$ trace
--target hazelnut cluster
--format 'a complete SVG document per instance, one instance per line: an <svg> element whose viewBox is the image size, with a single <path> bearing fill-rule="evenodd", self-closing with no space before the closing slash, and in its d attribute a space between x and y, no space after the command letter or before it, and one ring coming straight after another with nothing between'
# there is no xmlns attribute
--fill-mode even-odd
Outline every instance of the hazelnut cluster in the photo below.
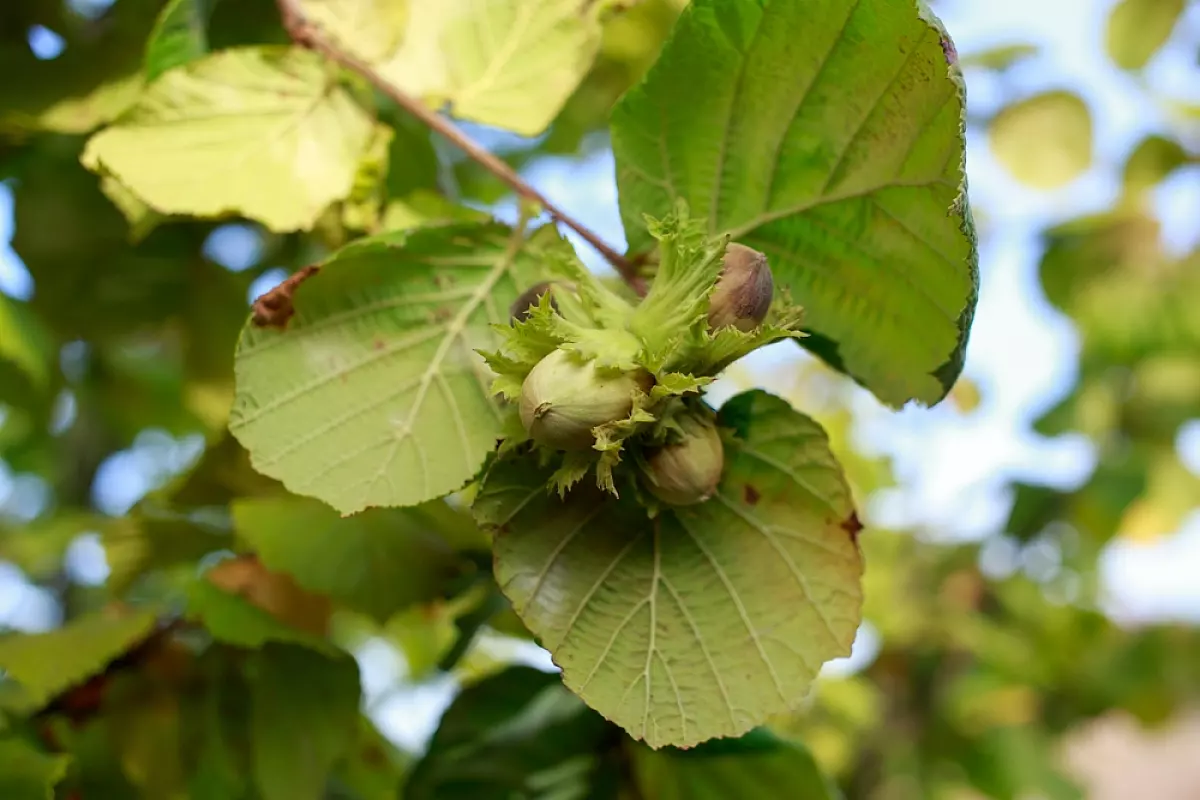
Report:
<svg viewBox="0 0 1200 800"><path fill-rule="evenodd" d="M766 256L752 248L698 232L682 213L663 222L649 221L660 242L660 266L647 296L637 304L609 289L580 265L560 264L565 279L532 285L511 305L509 326L501 326L506 345L498 352L483 354L498 376L495 391L513 401L517 417L501 451L529 445L543 459L559 463L550 484L563 492L594 468L598 485L616 495L618 488L614 473L623 452L632 454L634 484L653 514L658 505L683 506L705 501L716 493L724 465L724 447L713 411L702 401L699 391L733 360L773 340L798 336L799 310L774 304L774 281ZM773 307L776 319L768 323Z"/></svg>

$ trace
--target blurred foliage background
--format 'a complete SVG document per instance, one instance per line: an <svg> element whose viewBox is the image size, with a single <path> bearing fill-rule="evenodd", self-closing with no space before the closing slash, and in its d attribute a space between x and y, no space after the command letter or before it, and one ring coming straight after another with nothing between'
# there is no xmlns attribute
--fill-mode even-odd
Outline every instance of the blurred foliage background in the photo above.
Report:
<svg viewBox="0 0 1200 800"><path fill-rule="evenodd" d="M866 619L852 658L830 665L804 709L773 721L776 732L801 740L849 799L1130 797L1113 774L1139 774L1140 796L1171 800L1200 796L1194 756L1152 761L1134 742L1187 724L1200 688L1200 312L1200 4L1174 0L1062 0L1052 3L945 0L933 4L955 38L968 83L970 187L981 239L983 288L965 376L942 407L889 414L864 392L787 344L759 353L732 369L714 396L758 383L794 401L828 428L865 512ZM142 47L160 4L155 0L7 0L0 8L0 628L42 632L95 613L131 628L128 652L110 666L108 683L52 699L58 740L106 796L180 796L177 747L195 728L187 695L166 687L226 668L218 659L181 669L176 648L140 655L132 645L149 629L123 603L195 593L197 565L217 564L208 579L305 633L327 631L358 660L362 715L348 724L361 746L336 766L346 796L389 797L407 779L412 796L454 796L429 789L456 769L481 714L510 715L548 685L539 670L503 670L514 663L551 668L489 584L485 539L452 507L441 503L392 520L423 535L387 573L348 577L303 544L302 530L341 524L331 512L281 499L280 487L250 470L244 452L223 432L231 395L233 345L253 298L344 241L347 231L332 222L311 235L272 235L246 223L161 222L78 164L84 135L116 114L141 79ZM608 23L600 58L546 135L532 140L476 127L469 130L610 242L621 240L605 127L610 106L651 64L682 0L646 0ZM394 158L388 187L407 201L388 213L430 214L444 196L512 217L516 204L498 181L395 112L394 153L428 152L428 159ZM534 745L529 730L472 752L475 780L500 782L596 749L596 740L573 726L555 754ZM213 46L286 40L270 0L217 4L209 33ZM440 714L461 687L489 675L508 684L478 684L451 710L419 768ZM1120 746L1087 750L1096 724L1120 726ZM260 665L264 674L306 674L293 652ZM239 514L267 520L255 542L236 534ZM238 619L229 637L281 638ZM0 743L0 787L21 769ZM567 712L521 717L544 734ZM0 681L4 709L31 702ZM346 691L337 683L301 691Z"/></svg>

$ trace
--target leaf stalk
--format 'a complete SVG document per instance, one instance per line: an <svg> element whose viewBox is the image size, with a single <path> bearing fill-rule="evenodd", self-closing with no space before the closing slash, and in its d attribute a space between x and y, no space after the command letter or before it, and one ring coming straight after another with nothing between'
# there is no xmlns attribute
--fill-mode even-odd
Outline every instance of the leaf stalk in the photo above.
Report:
<svg viewBox="0 0 1200 800"><path fill-rule="evenodd" d="M645 295L647 286L639 271L639 264L614 250L595 233L561 209L533 187L505 162L477 143L444 116L390 83L368 63L338 46L327 33L305 16L296 0L277 0L283 28L295 43L319 53L335 63L362 76L404 110L463 151L469 157L509 186L519 197L542 207L552 219L572 229L611 264L625 282L640 295Z"/></svg>

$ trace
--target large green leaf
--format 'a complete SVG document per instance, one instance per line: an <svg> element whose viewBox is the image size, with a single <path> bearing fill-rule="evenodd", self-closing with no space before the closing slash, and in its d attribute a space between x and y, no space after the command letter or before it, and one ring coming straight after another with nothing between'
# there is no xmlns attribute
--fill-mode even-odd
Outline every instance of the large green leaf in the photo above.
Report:
<svg viewBox="0 0 1200 800"><path fill-rule="evenodd" d="M70 759L66 756L45 754L19 739L0 739L0 796L8 800L53 800L55 786L65 777Z"/></svg>
<svg viewBox="0 0 1200 800"><path fill-rule="evenodd" d="M548 254L569 255L568 247L549 226L527 240L499 224L461 224L364 239L338 252L295 293L295 314L286 330L248 325L236 352L237 395L229 427L250 453L256 469L283 482L291 491L319 498L346 515L371 506L409 506L455 491L474 477L501 434L500 412L490 396L490 372L475 350L495 347L496 337L490 326L507 321L508 306L519 293L543 277Z"/></svg>
<svg viewBox="0 0 1200 800"><path fill-rule="evenodd" d="M67 689L102 671L112 661L145 640L156 627L155 612L143 610L120 616L98 613L81 616L59 629L39 634L11 634L0 639L0 669L22 686L33 700L41 704Z"/></svg>
<svg viewBox="0 0 1200 800"><path fill-rule="evenodd" d="M252 665L251 687L251 743L254 774L263 800L318 800L325 797L325 783L332 765L355 744L358 725L360 692L357 668L353 659L345 655L332 659L299 647L271 644L256 656Z"/></svg>
<svg viewBox="0 0 1200 800"><path fill-rule="evenodd" d="M446 711L423 759L417 765L406 784L404 797L410 800L505 800L516 797L544 800L571 800L595 797L587 793L599 760L596 753L598 746L616 730L564 688L557 675L525 667L511 667L466 688Z"/></svg>
<svg viewBox="0 0 1200 800"><path fill-rule="evenodd" d="M895 407L915 398L929 405L941 401L960 372L978 284L973 229L964 191L963 90L947 36L933 17L920 14L914 0L823 0L801 3L778 0L695 0L681 16L673 35L643 83L628 93L613 111L612 132L622 215L630 248L641 251L652 244L641 215L661 215L680 197L710 228L767 254L777 282L807 311L806 321L815 335L802 342L834 366L847 372Z"/></svg>
<svg viewBox="0 0 1200 800"><path fill-rule="evenodd" d="M232 508L238 537L250 545L266 567L291 574L302 587L327 595L382 622L407 605L436 598L460 569L455 553L418 510L372 509L345 519L324 504L306 498L288 497L237 500Z"/></svg>
<svg viewBox="0 0 1200 800"><path fill-rule="evenodd" d="M612 0L493 0L484 4L471 0L383 3L378 0L302 0L307 16L338 39L344 46L371 62L386 81L438 108L448 103L455 116L533 136L545 130L591 67L601 41L601 17Z"/></svg>
<svg viewBox="0 0 1200 800"><path fill-rule="evenodd" d="M350 194L356 169L373 132L372 121L317 55L302 50L264 47L226 50L167 72L148 88L131 111L90 139L80 159L92 171L112 174L152 208L160 213L215 217L241 213L281 232L311 228L326 206Z"/></svg>
<svg viewBox="0 0 1200 800"><path fill-rule="evenodd" d="M489 472L475 505L480 521L495 528L496 578L518 613L563 670L564 683L598 711L653 747L691 745L715 736L736 736L801 702L824 661L848 654L860 620L862 567L857 542L858 525L848 488L821 428L776 397L753 391L729 401L720 414L720 424L735 431L727 447L725 472L718 495L706 503L650 519L633 499L611 500L588 485L560 500L545 491L545 474L526 462L502 463Z"/></svg>
<svg viewBox="0 0 1200 800"><path fill-rule="evenodd" d="M1134 70L1143 68L1170 37L1185 6L1185 0L1121 0L1111 10L1106 27L1106 44L1109 55L1116 64L1124 69Z"/></svg>
<svg viewBox="0 0 1200 800"><path fill-rule="evenodd" d="M822 773L811 754L798 743L781 740L760 729L742 738L707 743L689 751L653 750L642 747L634 749L634 773L641 795L659 800L723 800L728 797L743 800L775 800L783 795L800 800L833 800L841 796Z"/></svg>

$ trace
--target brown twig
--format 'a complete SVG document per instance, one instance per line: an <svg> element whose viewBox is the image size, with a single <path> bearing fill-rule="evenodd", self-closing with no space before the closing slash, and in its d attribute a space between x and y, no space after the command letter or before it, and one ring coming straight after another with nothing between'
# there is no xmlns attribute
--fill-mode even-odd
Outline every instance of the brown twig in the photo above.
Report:
<svg viewBox="0 0 1200 800"><path fill-rule="evenodd" d="M296 0L277 0L283 26L293 41L366 78L399 106L455 145L471 158L506 184L520 197L540 205L553 219L570 227L608 261L628 284L641 294L645 293L645 283L639 273L638 266L606 244L599 236L563 211L530 185L514 170L493 154L475 142L446 118L388 82L369 64L350 53L344 51L318 26L304 16Z"/></svg>

